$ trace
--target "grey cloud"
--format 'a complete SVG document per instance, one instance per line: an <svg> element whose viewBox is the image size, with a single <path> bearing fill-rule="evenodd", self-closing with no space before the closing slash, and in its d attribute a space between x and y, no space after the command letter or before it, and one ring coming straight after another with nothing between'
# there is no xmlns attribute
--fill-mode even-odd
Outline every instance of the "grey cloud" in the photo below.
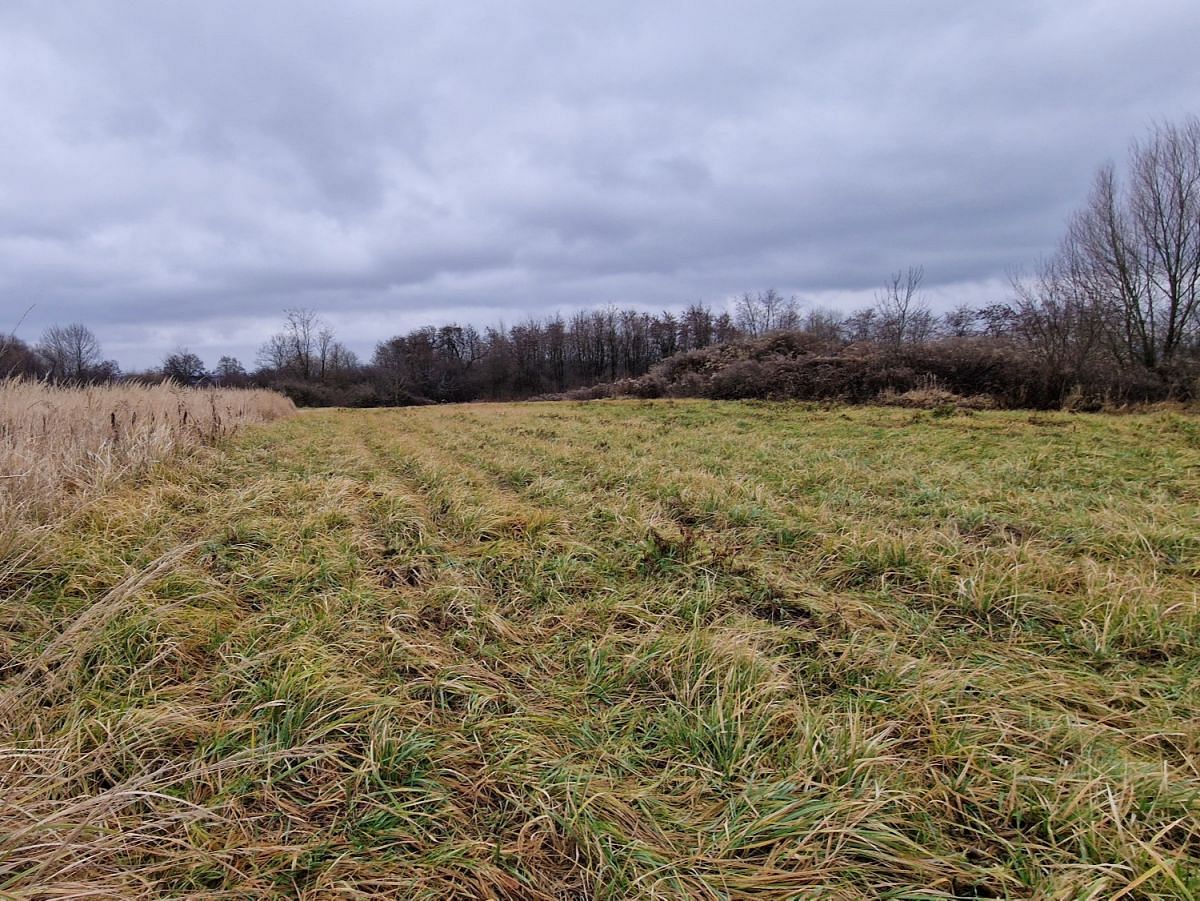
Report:
<svg viewBox="0 0 1200 901"><path fill-rule="evenodd" d="M67 5L17 0L0 7L0 172L0 328L37 303L23 330L32 338L50 321L86 320L127 366L146 365L181 341L213 356L228 347L246 358L284 306L311 305L339 324L361 353L386 330L459 316L507 318L612 301L658 307L773 285L836 305L867 297L891 269L922 262L937 298L994 296L1008 271L1050 250L1101 162L1116 158L1151 122L1196 112L1200 70L1193 48L1200 8L1184 1L964 4L958 2L815 4L775 2L576 5L537 0L500 5L293 0L167 4L150 0L85 0Z"/></svg>

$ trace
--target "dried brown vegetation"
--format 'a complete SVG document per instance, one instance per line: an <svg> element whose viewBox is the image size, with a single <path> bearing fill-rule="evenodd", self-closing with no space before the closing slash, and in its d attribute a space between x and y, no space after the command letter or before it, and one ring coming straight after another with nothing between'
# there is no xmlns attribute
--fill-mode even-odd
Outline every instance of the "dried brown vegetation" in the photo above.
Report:
<svg viewBox="0 0 1200 901"><path fill-rule="evenodd" d="M273 420L295 412L292 402L272 391L181 388L173 385L98 385L78 387L11 378L0 382L0 542L11 541L16 531L40 524L111 481L187 447L212 443L234 434L246 424Z"/></svg>

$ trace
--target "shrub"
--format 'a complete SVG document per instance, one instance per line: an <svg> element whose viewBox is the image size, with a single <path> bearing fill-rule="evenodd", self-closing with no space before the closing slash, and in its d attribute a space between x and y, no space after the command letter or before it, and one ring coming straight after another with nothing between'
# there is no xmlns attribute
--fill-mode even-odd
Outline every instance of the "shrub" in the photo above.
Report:
<svg viewBox="0 0 1200 901"><path fill-rule="evenodd" d="M988 338L955 338L899 347L860 342L839 345L802 332L781 333L684 352L662 361L643 377L572 391L565 396L578 399L618 396L653 397L704 397L718 399L836 400L853 403L881 402L930 409L949 404L960 409L1017 408L1060 408L1068 398L1078 409L1102 403L1160 400L1167 388L1151 374L1095 373L1072 394L1060 374L1049 372L1045 364L1011 342Z"/></svg>

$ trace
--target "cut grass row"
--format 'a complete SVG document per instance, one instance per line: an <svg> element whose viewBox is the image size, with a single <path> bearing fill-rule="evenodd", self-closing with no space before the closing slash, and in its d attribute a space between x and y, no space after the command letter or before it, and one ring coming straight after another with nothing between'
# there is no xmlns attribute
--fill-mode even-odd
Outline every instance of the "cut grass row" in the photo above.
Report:
<svg viewBox="0 0 1200 901"><path fill-rule="evenodd" d="M1200 600L1200 452L1192 419L1169 415L1111 418L992 413L948 418L869 408L827 412L778 404L634 403L515 405L308 414L249 433L222 450L150 472L48 534L6 610L0 693L0 796L0 893L392 894L415 897L876 897L1187 897L1200 893Z"/></svg>

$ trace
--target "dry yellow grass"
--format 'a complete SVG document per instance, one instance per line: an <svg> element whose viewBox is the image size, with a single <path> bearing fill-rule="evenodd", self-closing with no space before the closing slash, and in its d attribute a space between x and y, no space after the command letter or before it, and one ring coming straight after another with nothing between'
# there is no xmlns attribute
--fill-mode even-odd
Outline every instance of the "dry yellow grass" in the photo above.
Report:
<svg viewBox="0 0 1200 901"><path fill-rule="evenodd" d="M0 547L8 546L19 531L40 524L114 479L184 449L232 435L244 424L270 421L295 412L291 401L273 391L184 388L172 385L55 386L35 381L11 379L0 381Z"/></svg>

